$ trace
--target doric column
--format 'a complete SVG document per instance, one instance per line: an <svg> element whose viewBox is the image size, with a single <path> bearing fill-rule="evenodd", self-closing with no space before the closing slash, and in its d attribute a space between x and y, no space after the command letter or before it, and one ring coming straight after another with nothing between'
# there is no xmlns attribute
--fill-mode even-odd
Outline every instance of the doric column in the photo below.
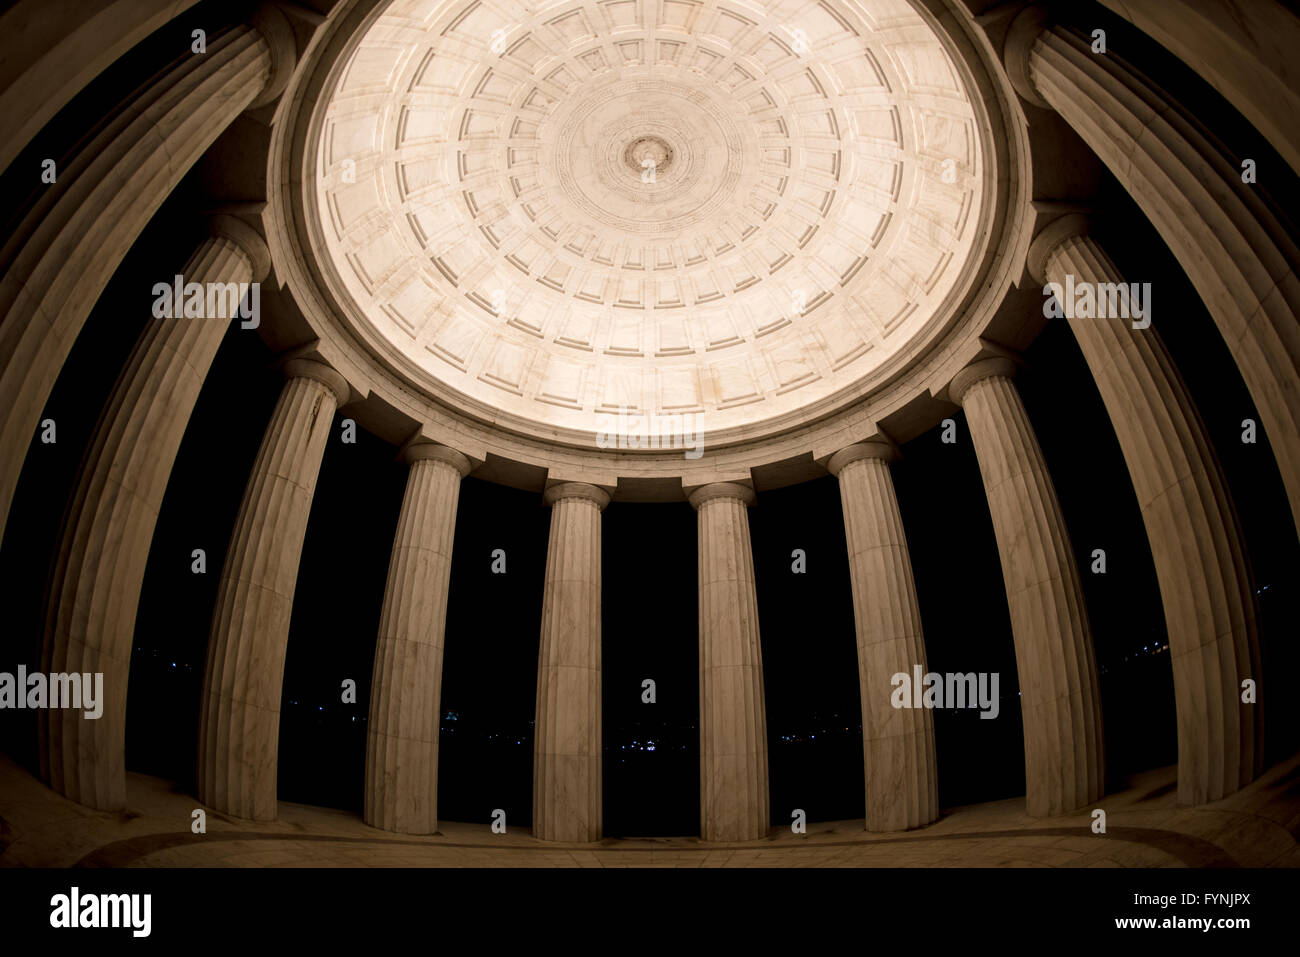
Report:
<svg viewBox="0 0 1300 957"><path fill-rule="evenodd" d="M0 172L5 170L23 148L63 106L105 68L114 63L133 46L193 4L197 0L17 0L0 14Z"/></svg>
<svg viewBox="0 0 1300 957"><path fill-rule="evenodd" d="M1235 513L1205 429L1176 367L1155 328L1134 328L1129 319L1078 318L1066 303L1065 313L1102 396L1129 469L1151 547L1167 621L1177 709L1180 803L1197 804L1222 798L1254 779L1263 760L1254 705L1241 703L1241 680L1260 677L1258 640L1252 587ZM1088 221L1078 215L1057 219L1039 234L1030 250L1030 268L1038 281L1059 284L1123 284L1123 278L1098 244L1087 235Z"/></svg>
<svg viewBox="0 0 1300 957"><path fill-rule="evenodd" d="M348 384L336 371L318 361L293 360L285 364L286 381L266 432L248 483L225 562L215 609L204 681L199 745L198 796L203 803L231 816L263 821L276 817L277 752L283 671L297 572L317 476L337 406L347 401Z"/></svg>
<svg viewBox="0 0 1300 957"><path fill-rule="evenodd" d="M564 483L548 487L543 500L552 507L543 602L534 733L533 834L543 840L588 842L599 840L602 833L601 626L601 512L610 500L608 494L598 487L581 483Z"/></svg>
<svg viewBox="0 0 1300 957"><path fill-rule="evenodd" d="M155 526L177 451L209 368L231 320L211 318L161 318L148 322L116 383L84 461L60 541L46 619L43 654L45 672L103 672L105 703L99 720L83 720L76 711L42 711L42 767L52 788L70 799L98 809L117 809L125 803L124 742L128 677L137 608ZM269 253L256 231L240 221L223 215L213 221L213 236L200 245L181 271L185 282L246 284L261 280L269 268Z"/></svg>
<svg viewBox="0 0 1300 957"><path fill-rule="evenodd" d="M1237 108L1265 136L1294 171L1300 175L1300 126L1293 119L1300 115L1300 83L1295 64L1295 52L1300 49L1300 15L1275 0L1099 0L1179 57Z"/></svg>
<svg viewBox="0 0 1300 957"><path fill-rule="evenodd" d="M698 515L699 624L700 641L700 728L701 836L705 841L743 841L764 838L770 825L766 728L760 636L754 569L746 508L756 501L752 490L739 484L717 483L698 488L689 498Z"/></svg>
<svg viewBox="0 0 1300 957"><path fill-rule="evenodd" d="M145 89L66 166L0 252L0 449L0 531L2 535L18 477L48 396L88 314L137 236L178 182L235 117L286 81L293 62L293 31L282 15L269 8L252 24L209 38L206 54L191 54Z"/></svg>
<svg viewBox="0 0 1300 957"><path fill-rule="evenodd" d="M1028 814L1046 816L1074 810L1096 800L1103 792L1102 728L1095 658L1078 571L1057 497L1031 424L1012 379L1015 367L1008 359L981 359L959 372L949 387L950 398L963 406L978 460L1000 555L1015 645L1024 729Z"/></svg>
<svg viewBox="0 0 1300 957"><path fill-rule="evenodd" d="M915 665L928 670L909 553L889 467L898 450L886 441L870 441L846 447L831 458L827 469L838 478L843 511L856 624L866 786L866 829L872 831L902 830L931 823L939 816L933 716L928 708L895 709L891 703L893 674L904 673L910 682Z"/></svg>
<svg viewBox="0 0 1300 957"><path fill-rule="evenodd" d="M1041 7L1029 7L1014 20L1004 48L1008 72L1021 95L1060 114L1104 162L1150 220L1187 273L1219 329L1248 388L1277 461L1298 531L1300 527L1300 278L1295 273L1300 251L1265 203L1241 179L1241 171L1178 107L1110 52L1093 55L1089 40L1061 27L1048 25Z"/></svg>
<svg viewBox="0 0 1300 957"><path fill-rule="evenodd" d="M408 446L403 454L410 467L390 563L372 677L367 744L364 820L371 826L407 834L429 834L437 831L437 779L443 649L452 552L461 479L470 472L470 460L455 450L428 442Z"/></svg>

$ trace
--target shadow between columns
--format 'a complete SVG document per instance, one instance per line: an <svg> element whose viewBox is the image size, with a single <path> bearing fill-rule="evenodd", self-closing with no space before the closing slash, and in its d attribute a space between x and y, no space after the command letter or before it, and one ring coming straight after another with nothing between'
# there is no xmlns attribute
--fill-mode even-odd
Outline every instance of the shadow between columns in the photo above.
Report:
<svg viewBox="0 0 1300 957"><path fill-rule="evenodd" d="M643 837L699 834L699 707L698 596L696 562L696 517L688 503L655 504L614 502L602 514L602 646L604 830L605 837ZM647 702L646 680L654 681L654 703Z"/></svg>
<svg viewBox="0 0 1300 957"><path fill-rule="evenodd" d="M804 810L808 822L863 817L865 788L859 672L851 583L838 480L828 476L811 482L758 494L757 504L748 510L759 607L767 717L771 826L789 830L794 810Z"/></svg>
<svg viewBox="0 0 1300 957"><path fill-rule="evenodd" d="M902 458L891 467L912 565L930 673L998 673L999 717L981 720L979 709L936 709L933 713L940 808L1025 795L1024 729L1019 704L1019 680L1003 576L991 519L976 455L963 412L953 410L955 443L944 443L942 423L901 446Z"/></svg>
<svg viewBox="0 0 1300 957"><path fill-rule="evenodd" d="M494 810L504 810L509 831L528 829L532 822L533 733L542 604L550 514L540 494L493 484L470 477L461 484L450 578L444 656L438 779L438 811L440 820L490 823Z"/></svg>

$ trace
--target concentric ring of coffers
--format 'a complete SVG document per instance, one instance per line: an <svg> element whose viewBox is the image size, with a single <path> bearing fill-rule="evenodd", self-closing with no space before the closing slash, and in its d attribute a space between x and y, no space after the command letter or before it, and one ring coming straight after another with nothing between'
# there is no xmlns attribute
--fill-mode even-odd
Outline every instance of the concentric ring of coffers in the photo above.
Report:
<svg viewBox="0 0 1300 957"><path fill-rule="evenodd" d="M327 261L344 291L344 319L384 346L407 374L469 401L545 427L595 436L611 414L641 415L649 428L688 415L702 434L754 425L845 393L909 344L938 330L977 239L983 164L972 105L943 43L905 0L757 3L632 0L508 4L481 0L395 0L356 43L321 108L315 211Z"/></svg>

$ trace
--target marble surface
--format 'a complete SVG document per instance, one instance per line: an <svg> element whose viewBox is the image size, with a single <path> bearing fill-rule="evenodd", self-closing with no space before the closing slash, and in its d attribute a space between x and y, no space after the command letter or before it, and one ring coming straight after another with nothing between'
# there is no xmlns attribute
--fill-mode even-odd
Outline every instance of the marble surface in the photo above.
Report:
<svg viewBox="0 0 1300 957"><path fill-rule="evenodd" d="M347 383L328 366L297 359L285 364L286 379L249 479L226 556L214 612L203 685L198 758L198 792L207 804L233 816L256 820L272 820L276 811L280 709L285 657L300 557L321 461L332 430L335 407L348 395Z"/></svg>
<svg viewBox="0 0 1300 957"><path fill-rule="evenodd" d="M1107 810L1107 835L1092 834L1090 813L1084 811L1047 820L1029 818L1021 798L947 809L937 822L920 830L886 835L867 835L861 820L810 824L806 836L778 827L761 840L707 844L695 838L633 839L561 844L537 840L520 828L493 835L487 823L441 822L437 836L400 838L365 826L356 814L282 802L277 821L262 823L230 820L209 812L207 835L190 833L191 812L198 802L159 779L131 773L127 775L129 813L96 812L54 795L6 757L0 756L0 866L227 867L872 867L1300 867L1300 799L1296 793L1300 756L1292 757L1231 797L1193 809L1176 805L1174 767L1140 773L1097 804Z"/></svg>
<svg viewBox="0 0 1300 957"><path fill-rule="evenodd" d="M716 483L695 491L690 498L698 517L700 756L701 835L705 841L755 840L766 834L770 826L766 718L759 619L747 508L756 500L751 489L734 483Z"/></svg>
<svg viewBox="0 0 1300 957"><path fill-rule="evenodd" d="M962 371L950 386L951 397L962 405L978 459L1000 557L1009 611L1021 694L1027 788L1026 805L1031 816L1046 816L1076 809L1096 800L1105 784L1101 709L1095 653L1078 569L1059 502L1034 431L1013 380L1014 366L1008 359L986 359Z"/></svg>
<svg viewBox="0 0 1300 957"><path fill-rule="evenodd" d="M140 92L132 107L106 125L73 161L59 171L58 179L9 237L0 257L8 265L0 281L0 449L0 535L5 524L26 451L64 362L90 312L131 245L169 194L218 136L263 91L271 74L272 52L265 38L252 26L241 26L214 38L205 55L185 58ZM171 277L175 267L168 264L159 280Z"/></svg>
<svg viewBox="0 0 1300 957"><path fill-rule="evenodd" d="M533 834L542 840L587 841L600 839L602 831L602 783L601 560L601 512L610 500L608 494L596 487L579 483L563 483L549 487L544 498L551 510L541 624L534 733Z"/></svg>
<svg viewBox="0 0 1300 957"><path fill-rule="evenodd" d="M1058 112L1109 168L1177 258L1220 331L1258 411L1265 437L1276 458L1296 526L1300 532L1300 275L1300 248L1277 218L1241 178L1242 170L1223 156L1221 148L1161 90L1115 55L1093 56L1087 40L1070 29L1039 22L1032 8L1021 15L1028 27L1015 32L1016 44L1009 44L1008 58L1024 64L1020 81ZM1126 277L1139 283L1147 277Z"/></svg>
<svg viewBox="0 0 1300 957"><path fill-rule="evenodd" d="M1210 439L1188 391L1156 327L1135 330L1127 319L1067 318L1103 400L1129 470L1149 542L1166 620L1177 711L1180 800L1191 805L1222 797L1251 780L1260 768L1263 747L1258 705L1241 702L1243 679L1262 680L1254 588L1236 515ZM1062 284L1072 274L1076 282L1119 283L1125 279L1094 239L1070 233L1051 243L1045 278Z"/></svg>
<svg viewBox="0 0 1300 957"><path fill-rule="evenodd" d="M194 4L198 0L16 0L0 14L0 31L7 39L6 55L0 70L0 170L6 169L27 143L70 100L105 69L143 39Z"/></svg>
<svg viewBox="0 0 1300 957"><path fill-rule="evenodd" d="M1224 96L1266 137L1295 171L1300 175L1300 125L1286 120L1300 115L1300 68L1294 55L1300 47L1300 17L1282 3L1256 0L1099 0L1103 5L1121 15L1179 57Z"/></svg>
<svg viewBox="0 0 1300 957"><path fill-rule="evenodd" d="M906 537L888 463L898 455L893 445L882 442L859 443L838 452L829 462L829 470L838 477L849 562L857 643L863 735L866 799L865 826L869 831L889 831L920 827L933 821L938 815L937 768L932 711L925 708L895 708L892 703L893 675L901 673L911 676L916 665L928 672L922 627Z"/></svg>
<svg viewBox="0 0 1300 957"><path fill-rule="evenodd" d="M364 820L374 827L406 834L425 834L437 831L438 729L441 719L442 662L451 565L461 479L470 472L470 461L453 450L426 442L408 446L404 455L410 467L390 560L372 673L367 739Z"/></svg>
<svg viewBox="0 0 1300 957"><path fill-rule="evenodd" d="M402 373L448 386L465 399L591 436L602 412L700 415L705 431L732 428L792 412L858 382L917 336L930 335L975 243L985 163L961 72L936 34L905 0L818 4L779 0L740 4L677 0L660 5L607 1L497 5L436 0L398 0L367 29L322 102L314 211L323 247L309 251L339 278L349 324Z"/></svg>
<svg viewBox="0 0 1300 957"><path fill-rule="evenodd" d="M46 672L103 672L106 697L102 718L84 722L77 711L41 712L43 756L52 788L69 797L102 810L121 807L124 801L126 701L137 608L158 515L180 444L209 369L231 321L225 319L163 319L147 324L122 371L98 425L65 521L50 590L42 658ZM222 234L203 242L180 271L186 282L247 283L256 279L254 262L266 263L266 248L249 228L236 225Z"/></svg>

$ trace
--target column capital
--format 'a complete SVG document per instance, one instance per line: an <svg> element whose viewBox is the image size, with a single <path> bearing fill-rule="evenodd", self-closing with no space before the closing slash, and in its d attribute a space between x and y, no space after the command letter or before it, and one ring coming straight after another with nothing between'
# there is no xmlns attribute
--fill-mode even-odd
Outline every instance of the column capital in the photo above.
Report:
<svg viewBox="0 0 1300 957"><path fill-rule="evenodd" d="M978 359L959 371L948 386L949 399L960 406L964 397L971 385L983 379L996 376L1015 377L1016 365L1009 357L996 356L988 358Z"/></svg>
<svg viewBox="0 0 1300 957"><path fill-rule="evenodd" d="M585 483L573 482L565 482L548 487L544 493L544 501L547 506L554 506L557 502L567 499L583 499L593 502L599 510L603 510L608 504L610 500L609 494L599 487Z"/></svg>
<svg viewBox="0 0 1300 957"><path fill-rule="evenodd" d="M251 18L251 25L262 37L268 46L270 59L270 72L265 86L247 109L252 110L275 101L287 86L297 64L297 46L293 29L283 11L273 3L263 3L254 12Z"/></svg>
<svg viewBox="0 0 1300 957"><path fill-rule="evenodd" d="M1050 110L1051 106L1038 91L1033 79L1029 64L1031 51L1034 43L1046 30L1050 24L1048 13L1042 5L1032 4L1020 12L1012 21L1003 43L1003 62L1009 79L1014 89L1023 99L1037 107Z"/></svg>
<svg viewBox="0 0 1300 957"><path fill-rule="evenodd" d="M739 500L746 507L751 506L756 502L755 492L749 487L736 483L714 483L697 488L689 497L690 504L698 511L703 505L713 500L727 498Z"/></svg>
<svg viewBox="0 0 1300 957"><path fill-rule="evenodd" d="M468 458L461 453L447 446L430 442L420 442L406 446L399 455L407 465L414 465L417 461L429 460L443 462L457 470L461 478L466 477L472 469L472 464Z"/></svg>
<svg viewBox="0 0 1300 957"><path fill-rule="evenodd" d="M874 438L848 446L832 455L827 464L827 470L836 477L849 464L864 459L880 459L888 463L896 460L902 456L895 444L883 438Z"/></svg>
<svg viewBox="0 0 1300 957"><path fill-rule="evenodd" d="M1027 268L1035 282L1045 284L1048 280L1047 271L1052 255L1062 243L1075 238L1090 236L1092 224L1091 217L1082 213L1070 213L1052 220L1038 230L1029 248L1027 260Z"/></svg>
<svg viewBox="0 0 1300 957"><path fill-rule="evenodd" d="M270 252L263 236L252 226L238 217L227 213L215 213L208 218L210 235L226 239L235 244L248 258L252 266L252 282L260 282L269 274L271 263Z"/></svg>
<svg viewBox="0 0 1300 957"><path fill-rule="evenodd" d="M344 377L330 366L320 361L305 359L292 359L283 364L282 370L287 378L308 378L319 382L327 387L334 395L338 406L345 405L350 397L350 387Z"/></svg>

